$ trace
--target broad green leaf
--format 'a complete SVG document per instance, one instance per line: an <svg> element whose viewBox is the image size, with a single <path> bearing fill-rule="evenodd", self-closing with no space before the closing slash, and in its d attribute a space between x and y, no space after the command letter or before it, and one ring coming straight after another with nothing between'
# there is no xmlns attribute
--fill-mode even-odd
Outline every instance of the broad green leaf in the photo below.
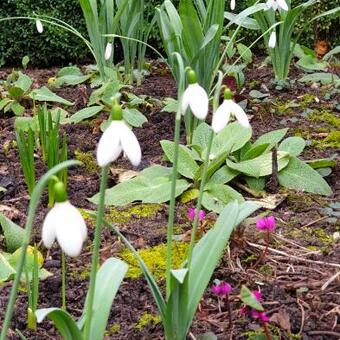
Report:
<svg viewBox="0 0 340 340"><path fill-rule="evenodd" d="M256 177L256 178L269 175L272 173L272 153L270 152L253 159L237 163L232 162L231 160L227 159L227 166L231 168L249 176ZM277 153L278 167L278 171L280 171L288 165L289 161L289 153L282 151L278 151Z"/></svg>
<svg viewBox="0 0 340 340"><path fill-rule="evenodd" d="M266 177L262 177L256 178L254 177L244 176L244 178L247 184L250 188L251 189L256 191L260 191L264 190L266 182Z"/></svg>
<svg viewBox="0 0 340 340"><path fill-rule="evenodd" d="M4 282L9 280L16 272L15 270L10 264L6 258L1 252L0 255L0 284Z"/></svg>
<svg viewBox="0 0 340 340"><path fill-rule="evenodd" d="M218 340L217 336L215 334L211 332L207 332L207 333L200 334L195 338L198 340Z"/></svg>
<svg viewBox="0 0 340 340"><path fill-rule="evenodd" d="M77 66L68 66L70 67L65 67L61 69L58 73L57 79L55 81L55 86L70 85L77 85L82 83L86 81L91 78L91 74L87 75L84 75Z"/></svg>
<svg viewBox="0 0 340 340"><path fill-rule="evenodd" d="M49 102L54 102L69 106L71 106L75 104L57 95L47 88L47 87L44 86L39 89L33 90L30 94L29 96L33 99L38 101Z"/></svg>
<svg viewBox="0 0 340 340"><path fill-rule="evenodd" d="M37 322L40 323L46 318L50 319L58 330L62 336L64 340L84 340L82 334L78 328L76 322L72 319L71 315L62 309L58 308L47 308L43 309L40 309L36 311Z"/></svg>
<svg viewBox="0 0 340 340"><path fill-rule="evenodd" d="M243 157L240 159L243 161L253 159L260 156L268 150L269 145L267 142L266 144L262 144L250 147L250 149L244 153Z"/></svg>
<svg viewBox="0 0 340 340"><path fill-rule="evenodd" d="M165 98L163 102L165 106L163 107L162 112L166 112L170 113L177 112L178 108L178 101L176 99L172 98Z"/></svg>
<svg viewBox="0 0 340 340"><path fill-rule="evenodd" d="M252 98L259 99L263 99L270 96L270 94L268 93L263 93L257 90L251 90L249 93L249 94Z"/></svg>
<svg viewBox="0 0 340 340"><path fill-rule="evenodd" d="M19 71L19 75L18 79L15 83L15 85L21 89L22 89L23 93L27 92L30 88L33 82L31 78L28 76Z"/></svg>
<svg viewBox="0 0 340 340"><path fill-rule="evenodd" d="M1 100L0 101L0 111L1 111L10 103L11 103L12 100L9 98L5 98Z"/></svg>
<svg viewBox="0 0 340 340"><path fill-rule="evenodd" d="M239 44L236 44L237 49L239 54L245 62L246 63L251 63L252 61L252 53L250 49L245 45L241 43L237 43Z"/></svg>
<svg viewBox="0 0 340 340"><path fill-rule="evenodd" d="M206 148L207 148L211 131L211 129L209 125L207 123L203 122L201 123L200 123L194 131L193 133L192 144L195 145L199 146L201 149L202 150Z"/></svg>
<svg viewBox="0 0 340 340"><path fill-rule="evenodd" d="M12 102L14 103L10 104L10 110L12 110L16 116L21 116L23 115L25 111L25 107L21 105L21 104L17 102Z"/></svg>
<svg viewBox="0 0 340 340"><path fill-rule="evenodd" d="M91 322L90 337L91 340L100 340L104 338L105 332L113 301L128 269L128 265L124 262L116 258L108 258L102 265L97 273L93 307L93 314Z"/></svg>
<svg viewBox="0 0 340 340"><path fill-rule="evenodd" d="M185 177L192 179L194 178L195 174L199 169L199 167L195 161L187 147L183 146L184 145L179 145L178 156L178 172ZM165 154L169 161L173 163L174 157L174 142L166 140L162 140L160 143Z"/></svg>
<svg viewBox="0 0 340 340"><path fill-rule="evenodd" d="M123 110L123 117L126 122L130 125L134 127L142 127L145 122L146 124L147 120L147 119L139 110L131 108L126 108L124 109Z"/></svg>
<svg viewBox="0 0 340 340"><path fill-rule="evenodd" d="M224 184L227 183L239 175L239 172L228 167L229 166L224 165L211 176L213 177L210 178L208 183L220 184Z"/></svg>
<svg viewBox="0 0 340 340"><path fill-rule="evenodd" d="M319 61L319 59L315 57L308 55L298 61L296 64L306 71L323 71L327 70L328 66L328 63L325 61Z"/></svg>
<svg viewBox="0 0 340 340"><path fill-rule="evenodd" d="M243 147L251 138L252 132L250 128L245 128L236 122L235 123L229 124L219 133L215 137L212 144L211 153L212 155L216 156L222 153L226 152L228 153L236 151Z"/></svg>
<svg viewBox="0 0 340 340"><path fill-rule="evenodd" d="M2 228L3 231L6 244L6 247L9 252L13 252L19 248L22 244L24 237L25 233L24 229L19 226L10 220L5 216L1 213L0 214L0 224Z"/></svg>
<svg viewBox="0 0 340 340"><path fill-rule="evenodd" d="M8 91L8 92L11 98L12 98L16 100L20 100L20 98L24 95L25 91L18 86L15 86L11 87Z"/></svg>
<svg viewBox="0 0 340 340"><path fill-rule="evenodd" d="M264 309L261 304L247 287L243 285L241 288L240 297L243 303L248 306L259 311L264 311Z"/></svg>
<svg viewBox="0 0 340 340"><path fill-rule="evenodd" d="M278 148L279 151L283 151L288 152L290 156L296 156L300 155L303 151L306 145L306 143L304 139L300 137L290 137L282 141Z"/></svg>
<svg viewBox="0 0 340 340"><path fill-rule="evenodd" d="M169 177L157 177L151 179L140 174L140 175L130 180L118 184L112 188L106 190L105 204L118 206L125 205L134 201L140 201L144 203L162 203L166 202L170 199L171 187L171 182ZM176 197L180 195L191 186L186 180L177 180L176 185ZM97 204L98 204L99 195L97 194L88 200L91 202Z"/></svg>
<svg viewBox="0 0 340 340"><path fill-rule="evenodd" d="M312 73L314 74L307 75L300 78L299 77L299 82L308 83L320 82L322 85L331 84L339 81L339 77L335 74L331 73Z"/></svg>
<svg viewBox="0 0 340 340"><path fill-rule="evenodd" d="M324 60L328 61L333 55L340 54L340 46L336 46L336 47L329 51L323 58L323 60Z"/></svg>
<svg viewBox="0 0 340 340"><path fill-rule="evenodd" d="M202 204L207 210L212 211L219 213L224 209L226 205L234 201L243 202L244 200L243 196L235 190L229 186L221 184L210 184L210 183L206 186L206 190L204 192L202 200Z"/></svg>
<svg viewBox="0 0 340 340"><path fill-rule="evenodd" d="M282 140L288 131L288 128L283 128L285 129L274 130L262 135L257 139L253 145L253 146L257 146L263 144L269 144L267 151L271 150L272 148Z"/></svg>
<svg viewBox="0 0 340 340"><path fill-rule="evenodd" d="M304 191L323 195L327 196L332 194L332 191L327 182L323 179L321 175L311 167L302 161L295 157L291 157L288 166L279 173L279 181L281 185L292 189Z"/></svg>
<svg viewBox="0 0 340 340"><path fill-rule="evenodd" d="M70 123L78 123L84 120L92 117L97 114L103 110L104 106L100 105L101 106L93 106L85 108L73 114L69 120Z"/></svg>

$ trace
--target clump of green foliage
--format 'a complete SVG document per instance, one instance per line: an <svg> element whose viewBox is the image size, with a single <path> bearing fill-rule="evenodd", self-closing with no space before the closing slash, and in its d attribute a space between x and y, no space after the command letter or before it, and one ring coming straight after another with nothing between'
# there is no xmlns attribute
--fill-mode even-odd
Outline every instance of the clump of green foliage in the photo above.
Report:
<svg viewBox="0 0 340 340"><path fill-rule="evenodd" d="M166 263L166 244L161 244L154 247L146 248L139 251L139 255L140 255L151 272L157 280L165 279ZM126 248L121 252L117 255L129 265L127 277L135 279L141 276L142 272L138 263L134 255ZM183 242L173 242L173 263L171 268L179 268L186 257L187 252L188 248L188 244Z"/></svg>
<svg viewBox="0 0 340 340"><path fill-rule="evenodd" d="M340 131L331 131L328 135L327 137L320 141L318 141L314 140L313 143L317 148L322 150L328 148L336 149L340 148Z"/></svg>
<svg viewBox="0 0 340 340"><path fill-rule="evenodd" d="M321 111L315 110L307 117L312 121L318 122L322 122L327 123L327 124L333 126L331 127L339 128L340 126L340 118L336 115L326 110Z"/></svg>

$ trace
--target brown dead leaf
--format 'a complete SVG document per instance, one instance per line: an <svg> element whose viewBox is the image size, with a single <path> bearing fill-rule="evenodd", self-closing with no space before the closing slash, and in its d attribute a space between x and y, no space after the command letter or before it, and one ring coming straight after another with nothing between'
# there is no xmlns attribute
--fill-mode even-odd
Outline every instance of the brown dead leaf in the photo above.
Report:
<svg viewBox="0 0 340 340"><path fill-rule="evenodd" d="M271 210L273 210L278 206L286 199L288 195L286 194L274 194L272 195L268 195L265 197L261 199L255 199L257 200L251 199L249 199L263 208Z"/></svg>
<svg viewBox="0 0 340 340"><path fill-rule="evenodd" d="M128 170L121 168L115 168L111 167L110 170L111 174L115 177L118 177L118 182L120 183L131 179L132 178L136 177L139 173L138 171Z"/></svg>
<svg viewBox="0 0 340 340"><path fill-rule="evenodd" d="M270 321L275 323L283 330L289 332L291 331L291 326L289 313L284 309L280 309L279 311L271 316Z"/></svg>
<svg viewBox="0 0 340 340"><path fill-rule="evenodd" d="M23 217L23 213L22 213L17 209L16 208L4 205L0 205L0 213L1 213L6 217L11 220L15 220L20 219Z"/></svg>

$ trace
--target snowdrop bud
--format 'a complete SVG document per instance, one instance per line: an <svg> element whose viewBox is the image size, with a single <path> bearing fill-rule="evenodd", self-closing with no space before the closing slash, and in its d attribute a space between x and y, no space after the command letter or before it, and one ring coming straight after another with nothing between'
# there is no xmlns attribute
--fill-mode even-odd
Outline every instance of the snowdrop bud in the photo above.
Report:
<svg viewBox="0 0 340 340"><path fill-rule="evenodd" d="M106 166L115 161L123 151L133 166L137 166L141 163L141 149L138 141L135 135L122 119L123 117L123 112L120 105L114 102L111 113L112 121L101 137L98 144L97 151L97 162L100 167Z"/></svg>
<svg viewBox="0 0 340 340"><path fill-rule="evenodd" d="M82 249L83 244L87 237L87 230L85 222L81 214L67 199L66 188L62 182L58 181L53 187L55 195L56 202L53 208L47 214L43 223L42 232L42 241L47 248L51 248L56 239L61 248L68 256L75 257L79 255Z"/></svg>
<svg viewBox="0 0 340 340"><path fill-rule="evenodd" d="M276 33L277 32L273 31L270 36L268 46L270 48L275 48L276 44Z"/></svg>
<svg viewBox="0 0 340 340"><path fill-rule="evenodd" d="M236 6L235 0L231 0L230 2L230 6L231 10L234 10Z"/></svg>
<svg viewBox="0 0 340 340"><path fill-rule="evenodd" d="M40 32L40 34L43 33L43 27L42 23L38 18L36 21L36 28L39 34Z"/></svg>
<svg viewBox="0 0 340 340"><path fill-rule="evenodd" d="M109 44L108 42L105 49L105 53L104 56L105 60L109 60L111 58L113 50L113 44L109 42Z"/></svg>
<svg viewBox="0 0 340 340"><path fill-rule="evenodd" d="M191 68L187 72L187 76L189 85L183 94L181 108L183 114L185 114L189 106L195 118L203 120L205 119L208 113L209 103L209 99L207 94L205 90L198 84L195 72Z"/></svg>

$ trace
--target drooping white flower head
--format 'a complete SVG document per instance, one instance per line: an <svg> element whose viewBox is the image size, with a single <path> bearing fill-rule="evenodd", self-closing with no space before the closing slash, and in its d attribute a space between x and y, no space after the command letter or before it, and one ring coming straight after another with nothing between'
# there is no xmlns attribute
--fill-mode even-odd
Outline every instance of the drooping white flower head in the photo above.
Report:
<svg viewBox="0 0 340 340"><path fill-rule="evenodd" d="M40 34L43 33L43 27L42 23L38 18L35 23L36 23L36 28L39 34L40 32Z"/></svg>
<svg viewBox="0 0 340 340"><path fill-rule="evenodd" d="M218 108L214 114L212 120L212 128L215 133L220 132L228 123L230 119L230 115L233 114L236 118L240 125L246 128L250 127L249 121L246 114L240 105L237 104L232 98L232 94L229 89L225 89L224 96L224 100L222 104Z"/></svg>
<svg viewBox="0 0 340 340"><path fill-rule="evenodd" d="M189 106L193 114L193 115L199 119L204 120L208 113L209 101L208 96L205 90L197 83L196 76L195 72L191 69L187 72L189 85L184 92L182 99L181 109L184 116Z"/></svg>
<svg viewBox="0 0 340 340"><path fill-rule="evenodd" d="M289 10L288 6L285 0L267 0L266 4L268 9L273 9L275 11L279 9L279 10L281 9L287 11Z"/></svg>
<svg viewBox="0 0 340 340"><path fill-rule="evenodd" d="M81 252L83 244L87 237L87 230L85 222L79 211L67 200L65 188L63 183L59 182L54 185L56 202L53 208L47 214L43 223L42 232L42 241L47 248L51 248L56 239L63 252L67 255L73 257L79 256Z"/></svg>
<svg viewBox="0 0 340 340"><path fill-rule="evenodd" d="M230 3L230 9L233 10L235 9L236 5L236 1L235 0L231 0Z"/></svg>
<svg viewBox="0 0 340 340"><path fill-rule="evenodd" d="M137 166L141 163L141 149L138 141L135 135L122 119L122 110L119 104L114 104L112 111L112 121L101 137L97 149L97 162L99 166L103 167L116 160L120 155L123 150L132 165Z"/></svg>
<svg viewBox="0 0 340 340"><path fill-rule="evenodd" d="M276 43L276 32L275 30L273 31L272 32L269 39L268 46L268 47L273 49L274 47L275 49Z"/></svg>
<svg viewBox="0 0 340 340"><path fill-rule="evenodd" d="M113 50L113 44L110 42L108 42L105 49L105 53L104 56L105 60L109 60L111 58Z"/></svg>

